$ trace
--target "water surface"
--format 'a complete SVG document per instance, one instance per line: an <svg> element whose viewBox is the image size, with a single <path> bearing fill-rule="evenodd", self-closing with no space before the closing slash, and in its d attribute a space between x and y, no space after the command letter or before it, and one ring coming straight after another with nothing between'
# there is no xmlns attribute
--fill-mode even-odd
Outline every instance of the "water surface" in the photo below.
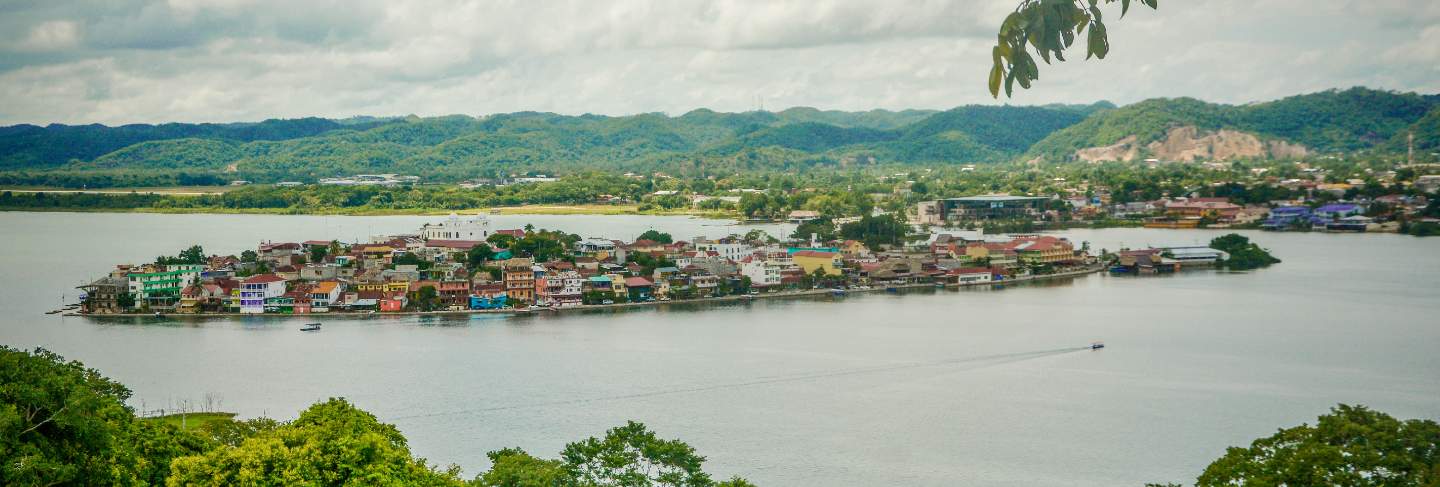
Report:
<svg viewBox="0 0 1440 487"><path fill-rule="evenodd" d="M1402 417L1440 417L1440 240L1396 236L1247 233L1286 261L1277 267L1250 273L1195 272L1151 278L1101 276L1017 287L662 308L518 318L500 316L327 319L322 334L296 332L301 319L95 320L44 315L116 262L141 262L197 242L214 252L237 253L263 240L358 239L377 233L413 232L427 217L389 217L0 213L7 252L0 253L0 343L18 347L44 346L94 367L134 389L136 407L152 408L219 397L224 410L289 418L314 401L341 395L403 429L416 453L436 462L460 464L470 476L486 467L485 451L513 445L551 457L566 443L633 419L696 446L722 478L736 473L765 485L1127 485L1192 479L1227 447L1309 420L1339 402L1362 403ZM626 240L651 227L676 234L717 236L746 228L681 217L593 216L495 216L497 229L526 224ZM1116 229L1067 233L1096 247L1205 243L1216 231ZM1109 345L1104 351L1062 351L1097 339Z"/></svg>

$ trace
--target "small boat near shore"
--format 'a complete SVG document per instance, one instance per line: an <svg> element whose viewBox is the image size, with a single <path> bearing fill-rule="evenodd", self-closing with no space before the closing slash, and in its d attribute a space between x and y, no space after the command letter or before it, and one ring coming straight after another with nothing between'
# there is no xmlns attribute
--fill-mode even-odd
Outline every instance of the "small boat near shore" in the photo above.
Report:
<svg viewBox="0 0 1440 487"><path fill-rule="evenodd" d="M300 331L308 332L313 331L321 331L321 323L309 323L304 325L300 329Z"/></svg>
<svg viewBox="0 0 1440 487"><path fill-rule="evenodd" d="M1096 350L1103 349L1105 346L1103 342L1099 341L1096 341L1091 343L1089 348L1092 350Z"/></svg>

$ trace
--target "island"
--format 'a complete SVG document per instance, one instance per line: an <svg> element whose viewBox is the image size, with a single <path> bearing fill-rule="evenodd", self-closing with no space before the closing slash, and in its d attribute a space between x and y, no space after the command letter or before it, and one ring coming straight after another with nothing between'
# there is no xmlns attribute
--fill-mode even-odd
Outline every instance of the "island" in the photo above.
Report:
<svg viewBox="0 0 1440 487"><path fill-rule="evenodd" d="M1101 257L1064 237L1037 234L987 235L981 230L919 234L892 215L867 216L835 226L804 222L786 241L759 230L716 238L698 236L686 241L652 229L630 243L536 228L496 229L485 215L451 215L441 221L425 224L413 234L375 236L362 243L320 239L297 242L264 241L238 255L209 255L198 245L142 265L121 264L86 286L74 314L93 315L199 314L248 316L359 313L506 313L650 305L677 301L727 300L894 291L906 288L980 286L1082 275L1107 268Z"/></svg>

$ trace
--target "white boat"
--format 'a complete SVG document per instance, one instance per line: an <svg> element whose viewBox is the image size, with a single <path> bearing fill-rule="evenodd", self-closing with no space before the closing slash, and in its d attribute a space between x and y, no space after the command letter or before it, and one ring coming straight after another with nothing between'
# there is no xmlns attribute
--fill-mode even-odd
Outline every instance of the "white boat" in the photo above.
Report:
<svg viewBox="0 0 1440 487"><path fill-rule="evenodd" d="M301 327L300 330L308 332L311 331L321 331L321 323L308 323Z"/></svg>

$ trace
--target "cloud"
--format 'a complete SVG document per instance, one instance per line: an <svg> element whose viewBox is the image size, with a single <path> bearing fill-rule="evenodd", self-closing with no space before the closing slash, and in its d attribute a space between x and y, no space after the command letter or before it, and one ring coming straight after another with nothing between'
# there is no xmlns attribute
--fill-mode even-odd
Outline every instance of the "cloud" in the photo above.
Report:
<svg viewBox="0 0 1440 487"><path fill-rule="evenodd" d="M1010 100L992 100L983 86L995 30L1015 0L882 0L468 1L118 0L94 3L18 0L0 20L0 123L223 121L305 116L482 114L520 110L620 114L661 111L678 114L701 106L724 111L801 106L852 110L950 107L970 103L1133 102L1144 98L1186 96L1238 104L1334 87L1365 85L1386 89L1436 91L1440 6L1428 1L1221 0L1163 3L1159 11L1135 9L1123 20L1109 14L1113 49L1107 60L1042 66L1040 83Z"/></svg>
<svg viewBox="0 0 1440 487"><path fill-rule="evenodd" d="M70 21L47 21L34 26L29 32L28 36L15 45L18 50L33 51L49 51L74 47L80 42L79 28L76 22Z"/></svg>

